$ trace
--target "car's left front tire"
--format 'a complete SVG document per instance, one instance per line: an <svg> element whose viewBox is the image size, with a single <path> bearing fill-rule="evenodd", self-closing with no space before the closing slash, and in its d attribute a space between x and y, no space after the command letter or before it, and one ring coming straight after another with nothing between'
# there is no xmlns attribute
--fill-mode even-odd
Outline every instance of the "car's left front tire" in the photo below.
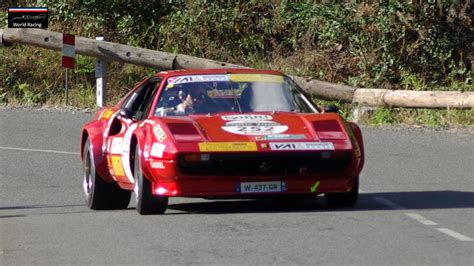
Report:
<svg viewBox="0 0 474 266"><path fill-rule="evenodd" d="M89 139L87 139L83 149L83 188L87 205L90 209L99 210L124 209L128 207L131 196L131 192L120 188L115 182L107 182L97 173L94 161L92 150Z"/></svg>
<svg viewBox="0 0 474 266"><path fill-rule="evenodd" d="M344 207L352 207L357 203L359 194L359 177L355 177L353 183L352 187L349 192L337 193L325 193L325 196L327 204L331 207L339 208Z"/></svg>

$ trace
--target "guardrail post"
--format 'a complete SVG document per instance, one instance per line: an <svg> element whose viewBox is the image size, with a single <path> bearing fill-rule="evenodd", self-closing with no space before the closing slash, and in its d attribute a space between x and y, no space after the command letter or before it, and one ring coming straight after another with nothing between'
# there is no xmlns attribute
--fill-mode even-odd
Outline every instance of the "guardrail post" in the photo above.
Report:
<svg viewBox="0 0 474 266"><path fill-rule="evenodd" d="M96 60L95 70L96 84L96 105L99 107L103 107L106 99L106 73L107 63L106 61L102 59L97 57ZM100 36L102 37L96 37L96 40L100 41L104 41L104 37Z"/></svg>

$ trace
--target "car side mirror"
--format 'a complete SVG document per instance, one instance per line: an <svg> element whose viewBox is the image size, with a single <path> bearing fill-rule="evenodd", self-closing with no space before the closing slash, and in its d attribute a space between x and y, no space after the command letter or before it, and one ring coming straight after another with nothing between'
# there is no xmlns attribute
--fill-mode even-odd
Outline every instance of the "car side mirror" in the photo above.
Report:
<svg viewBox="0 0 474 266"><path fill-rule="evenodd" d="M324 106L323 109L325 113L338 113L339 110L338 109L335 105L331 105L327 106Z"/></svg>
<svg viewBox="0 0 474 266"><path fill-rule="evenodd" d="M132 109L128 108L124 107L126 108L122 108L119 112L119 115L124 118L135 120L134 115L134 113Z"/></svg>

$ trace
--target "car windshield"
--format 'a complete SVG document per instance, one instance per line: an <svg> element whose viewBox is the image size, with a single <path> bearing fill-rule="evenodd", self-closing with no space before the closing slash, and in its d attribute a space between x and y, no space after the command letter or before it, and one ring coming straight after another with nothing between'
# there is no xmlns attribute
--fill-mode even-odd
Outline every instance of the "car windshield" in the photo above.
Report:
<svg viewBox="0 0 474 266"><path fill-rule="evenodd" d="M154 113L155 116L168 116L192 114L210 114L224 112L238 112L242 113L251 112L281 111L286 112L313 112L307 101L302 100L302 95L296 88L296 84L286 76L265 74L217 74L215 75L196 75L176 76L168 78L159 98L157 106Z"/></svg>

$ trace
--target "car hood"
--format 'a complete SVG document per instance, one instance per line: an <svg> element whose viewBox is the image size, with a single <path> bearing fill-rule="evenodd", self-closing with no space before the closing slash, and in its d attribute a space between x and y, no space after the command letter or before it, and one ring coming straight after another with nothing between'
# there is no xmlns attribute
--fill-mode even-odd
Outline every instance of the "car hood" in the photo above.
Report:
<svg viewBox="0 0 474 266"><path fill-rule="evenodd" d="M201 141L220 142L273 141L316 141L326 139L347 139L347 134L344 129L344 125L342 120L338 114L301 114L286 112L279 112L273 113L269 112L267 113L223 114L213 115L191 115L184 117L164 117L160 120L169 126L183 123L192 124L202 136Z"/></svg>

